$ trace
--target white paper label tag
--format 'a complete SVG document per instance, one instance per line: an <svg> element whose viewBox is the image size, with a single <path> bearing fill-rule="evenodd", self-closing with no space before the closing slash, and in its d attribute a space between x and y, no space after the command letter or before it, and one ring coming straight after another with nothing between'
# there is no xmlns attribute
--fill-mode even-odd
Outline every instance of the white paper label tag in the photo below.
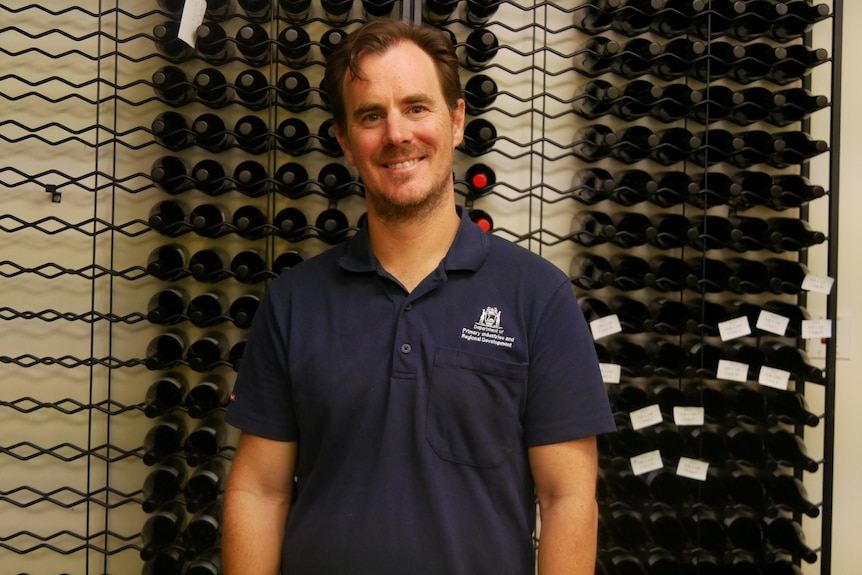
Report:
<svg viewBox="0 0 862 575"><path fill-rule="evenodd" d="M749 366L744 363L728 360L720 359L718 363L717 374L717 378L730 381L742 382L746 382Z"/></svg>
<svg viewBox="0 0 862 575"><path fill-rule="evenodd" d="M658 404L654 404L631 412L630 416L633 430L636 430L655 425L662 422L662 415Z"/></svg>
<svg viewBox="0 0 862 575"><path fill-rule="evenodd" d="M661 469L663 465L660 452L657 449L631 458L630 461L634 475L640 475L657 469Z"/></svg>
<svg viewBox="0 0 862 575"><path fill-rule="evenodd" d="M741 317L718 323L719 334L722 341L726 341L745 336L750 335L751 330L747 315Z"/></svg>
<svg viewBox="0 0 862 575"><path fill-rule="evenodd" d="M709 466L708 462L682 457L681 457L678 463L677 470L677 475L700 481L705 481L708 473Z"/></svg>
<svg viewBox="0 0 862 575"><path fill-rule="evenodd" d="M620 383L621 371L621 366L617 364L600 363L599 365L604 384L605 383L612 384L616 384Z"/></svg>
<svg viewBox="0 0 862 575"><path fill-rule="evenodd" d="M832 320L826 319L822 319L820 320L803 320L801 323L801 334L803 339L827 339L832 337Z"/></svg>
<svg viewBox="0 0 862 575"><path fill-rule="evenodd" d="M674 423L679 426L702 426L704 423L704 408L695 406L674 406L673 411Z"/></svg>
<svg viewBox="0 0 862 575"><path fill-rule="evenodd" d="M764 386L782 390L787 390L790 376L790 372L766 366L762 366L758 378L758 383Z"/></svg>
<svg viewBox="0 0 862 575"><path fill-rule="evenodd" d="M821 293L828 294L830 293L834 283L834 278L827 276L820 276L809 274L807 274L802 283L801 288L804 290Z"/></svg>
<svg viewBox="0 0 862 575"><path fill-rule="evenodd" d="M198 27L202 24L207 6L206 0L185 0L178 33L178 38L194 48L196 43L196 34Z"/></svg>
<svg viewBox="0 0 862 575"><path fill-rule="evenodd" d="M622 330L617 314L613 314L591 321L590 326L594 341L610 335L621 332Z"/></svg>
<svg viewBox="0 0 862 575"><path fill-rule="evenodd" d="M789 322L789 318L770 312L766 310L762 310L759 315L756 325L757 329L781 336L785 335Z"/></svg>

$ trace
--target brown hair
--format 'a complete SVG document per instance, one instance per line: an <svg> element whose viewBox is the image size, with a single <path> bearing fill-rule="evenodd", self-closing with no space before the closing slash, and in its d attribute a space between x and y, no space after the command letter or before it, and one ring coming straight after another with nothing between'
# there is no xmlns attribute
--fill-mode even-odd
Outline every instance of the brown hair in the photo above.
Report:
<svg viewBox="0 0 862 575"><path fill-rule="evenodd" d="M422 24L415 27L394 18L381 18L369 22L350 34L336 48L327 60L324 83L329 106L337 125L345 127L347 118L344 103L344 79L348 73L354 78L362 79L363 75L358 61L367 54L383 54L389 49L402 42L412 42L429 55L434 62L444 97L449 108L454 110L463 96L459 73L459 61L452 41L446 33L437 28Z"/></svg>

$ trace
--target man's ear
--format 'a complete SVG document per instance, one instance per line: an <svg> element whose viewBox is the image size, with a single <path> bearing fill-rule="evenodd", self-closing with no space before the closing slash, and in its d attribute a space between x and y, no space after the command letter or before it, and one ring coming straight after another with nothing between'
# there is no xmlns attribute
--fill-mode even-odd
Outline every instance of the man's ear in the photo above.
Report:
<svg viewBox="0 0 862 575"><path fill-rule="evenodd" d="M343 151L345 158L350 165L355 166L354 158L349 144L349 140L345 128L338 123L334 123L334 128L337 140Z"/></svg>
<svg viewBox="0 0 862 575"><path fill-rule="evenodd" d="M459 99L458 102L457 107L451 111L452 115L453 135L453 148L457 147L462 142L464 134L465 116L465 103L464 99Z"/></svg>

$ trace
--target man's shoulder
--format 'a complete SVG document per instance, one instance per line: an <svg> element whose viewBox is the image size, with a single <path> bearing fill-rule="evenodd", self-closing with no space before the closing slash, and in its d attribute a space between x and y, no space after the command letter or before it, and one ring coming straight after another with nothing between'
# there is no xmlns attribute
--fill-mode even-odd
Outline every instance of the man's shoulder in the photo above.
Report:
<svg viewBox="0 0 862 575"><path fill-rule="evenodd" d="M542 256L504 238L489 233L490 247L489 260L492 265L508 272L526 277L534 277L537 282L544 283L551 281L567 281L568 277L561 269Z"/></svg>

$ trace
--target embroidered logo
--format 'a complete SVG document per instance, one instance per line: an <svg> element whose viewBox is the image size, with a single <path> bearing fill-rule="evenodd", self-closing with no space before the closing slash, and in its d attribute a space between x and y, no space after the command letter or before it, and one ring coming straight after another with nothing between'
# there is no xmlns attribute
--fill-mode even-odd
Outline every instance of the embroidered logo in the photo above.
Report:
<svg viewBox="0 0 862 575"><path fill-rule="evenodd" d="M505 335L505 330L501 325L502 311L495 307L486 307L481 312L478 321L474 323L472 327L463 327L461 333L461 338L468 341L473 341L503 347L512 348L515 340L514 337Z"/></svg>

